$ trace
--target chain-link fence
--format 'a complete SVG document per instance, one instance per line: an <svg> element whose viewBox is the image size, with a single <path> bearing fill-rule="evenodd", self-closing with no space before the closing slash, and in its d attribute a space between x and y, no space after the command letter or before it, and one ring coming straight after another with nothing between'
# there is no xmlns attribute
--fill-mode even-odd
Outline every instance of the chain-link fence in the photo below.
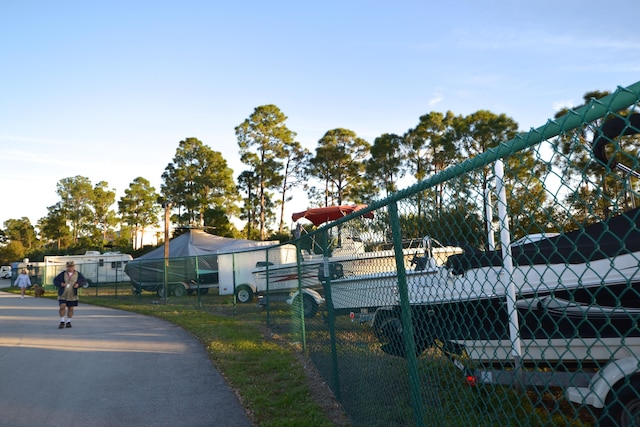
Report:
<svg viewBox="0 0 640 427"><path fill-rule="evenodd" d="M640 82L529 131L445 170L370 206L313 209L301 215L320 227L285 244L217 254L130 262L127 269L135 292L151 291L161 298L190 294L210 294L233 295L235 304L257 302L264 307L269 328L305 350L355 425L530 426L565 425L640 425L640 213L637 209L640 135Z"/></svg>
<svg viewBox="0 0 640 427"><path fill-rule="evenodd" d="M260 274L273 284L302 277L299 290L289 298L294 315L268 318L272 328L291 332L292 341L300 343L321 372L355 425L639 425L640 417L640 213L636 207L638 192L640 114L634 112L640 99L640 83L589 104L433 176L374 205L360 209L345 219L332 222L293 243L301 250L312 239L317 255L303 249L296 263L264 265Z"/></svg>

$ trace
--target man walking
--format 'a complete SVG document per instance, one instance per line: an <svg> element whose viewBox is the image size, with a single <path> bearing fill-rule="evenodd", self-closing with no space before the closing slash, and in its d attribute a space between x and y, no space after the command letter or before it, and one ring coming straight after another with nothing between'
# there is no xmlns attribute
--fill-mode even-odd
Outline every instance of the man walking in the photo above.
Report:
<svg viewBox="0 0 640 427"><path fill-rule="evenodd" d="M66 270L57 275L54 280L54 284L58 291L58 297L60 321L59 329L68 328L72 328L71 321L74 311L74 307L78 306L78 287L87 287L87 282L84 276L79 272L75 270L75 264L73 260L66 263Z"/></svg>

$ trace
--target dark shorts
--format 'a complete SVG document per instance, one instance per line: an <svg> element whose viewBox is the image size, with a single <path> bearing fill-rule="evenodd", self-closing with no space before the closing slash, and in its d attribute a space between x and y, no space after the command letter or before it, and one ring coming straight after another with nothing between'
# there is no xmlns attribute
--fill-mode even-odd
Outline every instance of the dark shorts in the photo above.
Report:
<svg viewBox="0 0 640 427"><path fill-rule="evenodd" d="M72 301L62 300L58 300L60 306L61 305L65 305L68 307L74 307L78 306L78 301Z"/></svg>

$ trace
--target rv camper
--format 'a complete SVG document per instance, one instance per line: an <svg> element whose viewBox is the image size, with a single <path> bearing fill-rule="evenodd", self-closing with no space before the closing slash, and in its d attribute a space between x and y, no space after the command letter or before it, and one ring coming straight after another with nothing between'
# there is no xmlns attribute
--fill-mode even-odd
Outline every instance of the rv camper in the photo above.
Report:
<svg viewBox="0 0 640 427"><path fill-rule="evenodd" d="M130 281L129 276L125 273L124 268L128 262L133 259L131 255L117 252L109 252L101 253L98 251L87 251L84 255L44 256L45 272L45 284L52 284L55 276L64 270L68 261L73 261L76 265L76 269L84 275L90 285L97 284L126 282Z"/></svg>

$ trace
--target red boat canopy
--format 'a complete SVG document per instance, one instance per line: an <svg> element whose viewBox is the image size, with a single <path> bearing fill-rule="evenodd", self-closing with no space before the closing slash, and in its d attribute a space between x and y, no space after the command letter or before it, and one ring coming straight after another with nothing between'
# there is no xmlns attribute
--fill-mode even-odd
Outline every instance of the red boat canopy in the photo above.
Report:
<svg viewBox="0 0 640 427"><path fill-rule="evenodd" d="M333 221L348 215L356 211L367 207L367 205L350 205L346 206L333 206L307 209L306 211L295 213L291 216L294 222L302 218L305 218L317 226L327 222ZM373 218L373 212L369 212L362 216L368 218Z"/></svg>

